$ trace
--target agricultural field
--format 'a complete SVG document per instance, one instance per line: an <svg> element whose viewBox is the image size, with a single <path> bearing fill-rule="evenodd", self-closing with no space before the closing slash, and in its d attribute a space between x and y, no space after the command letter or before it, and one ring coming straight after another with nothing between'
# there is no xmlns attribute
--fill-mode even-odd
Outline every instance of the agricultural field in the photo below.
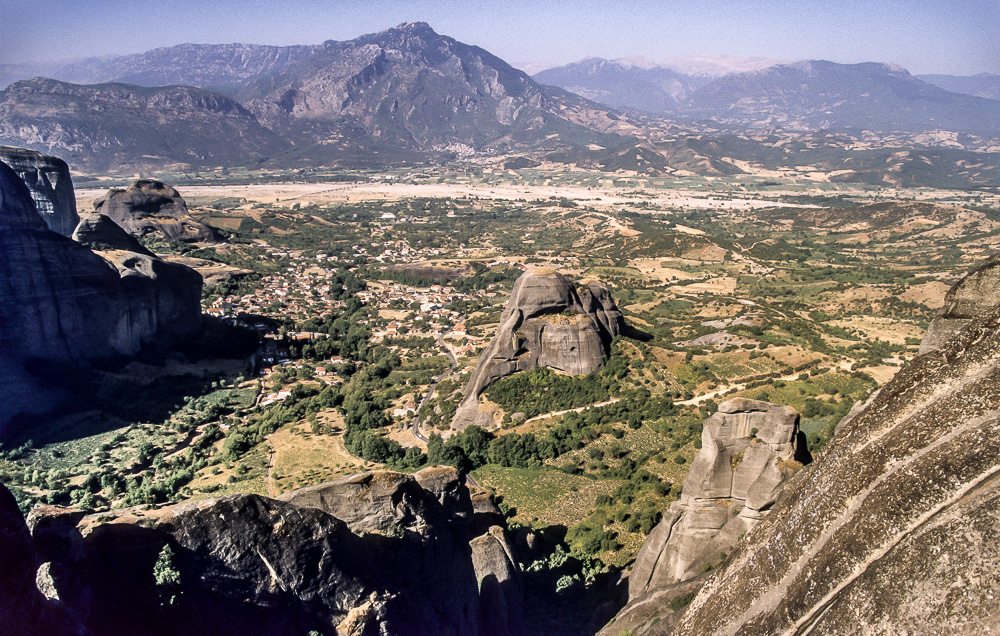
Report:
<svg viewBox="0 0 1000 636"><path fill-rule="evenodd" d="M991 193L875 187L760 176L642 178L635 175L574 171L429 169L423 172L288 173L210 172L159 176L177 185L196 218L219 229L224 242L200 245L147 241L149 247L171 258L202 261L206 271L227 272L205 286L205 310L254 324L219 329L194 349L164 360L151 357L142 367L68 370L67 393L81 396L48 422L3 448L0 473L26 508L38 502L99 510L114 506L149 506L234 492L278 493L380 466L409 472L429 463L454 463L499 497L512 523L559 531L572 551L615 568L626 566L663 510L679 496L689 466L701 444L701 423L729 396L763 399L797 408L812 452L819 455L839 419L916 355L923 334L949 288L965 271L1000 247L1000 199ZM530 265L551 267L576 280L596 279L609 286L631 329L613 345L604 370L582 379L541 371L500 380L485 395L503 423L494 431L457 435L449 426L471 370L494 332L514 280ZM106 182L78 191L81 206L103 194Z"/></svg>

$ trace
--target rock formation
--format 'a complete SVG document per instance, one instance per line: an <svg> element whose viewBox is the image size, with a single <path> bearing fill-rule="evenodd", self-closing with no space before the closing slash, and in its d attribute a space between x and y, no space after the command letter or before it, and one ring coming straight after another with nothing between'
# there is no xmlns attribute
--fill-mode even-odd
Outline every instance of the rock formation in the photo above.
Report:
<svg viewBox="0 0 1000 636"><path fill-rule="evenodd" d="M35 378L24 369L26 360L85 362L95 358L135 355L142 347L169 348L200 332L201 326L201 277L188 267L163 262L147 253L123 250L129 246L116 238L116 249L98 254L83 245L50 230L38 214L26 184L8 165L0 163L0 370L9 378L0 407L0 426L17 413L46 411L55 405L57 393L46 387L45 378Z"/></svg>
<svg viewBox="0 0 1000 636"><path fill-rule="evenodd" d="M94 202L95 213L106 215L131 234L137 237L150 235L176 241L214 241L212 229L190 216L186 203L176 189L157 180L139 179L126 189L113 188L102 198Z"/></svg>
<svg viewBox="0 0 1000 636"><path fill-rule="evenodd" d="M680 499L672 504L662 520L647 538L638 554L629 579L629 603L614 623L612 633L639 626L655 616L657 605L649 602L666 591L688 593L699 586L690 584L678 589L677 584L691 581L706 570L718 565L742 537L765 517L789 478L810 460L803 435L798 430L799 415L793 408L742 398L737 398L721 403L717 412L703 423L702 447L692 463Z"/></svg>
<svg viewBox="0 0 1000 636"><path fill-rule="evenodd" d="M508 302L501 315L497 333L480 357L464 392L464 398L453 421L453 427L463 429L471 424L490 425L493 418L479 410L479 397L493 381L519 371L529 371L538 367L547 367L575 375L587 374L601 369L611 341L624 328L624 321L607 288L595 281L589 282L579 290L565 277L551 269L533 268L517 279Z"/></svg>
<svg viewBox="0 0 1000 636"><path fill-rule="evenodd" d="M844 419L820 460L798 472L781 491L770 513L740 541L722 567L710 576L682 613L670 607L678 586L640 608L632 602L603 633L694 635L711 634L813 634L992 633L1000 627L996 582L1000 567L1000 390L1000 304L973 319L940 346L910 362L852 417ZM948 306L962 308L962 298L985 305L986 292L968 293L986 279L985 265L979 267L950 293Z"/></svg>
<svg viewBox="0 0 1000 636"><path fill-rule="evenodd" d="M148 256L155 256L136 239L107 216L100 214L85 214L81 218L79 223L72 234L73 240L86 246L95 251L129 251Z"/></svg>
<svg viewBox="0 0 1000 636"><path fill-rule="evenodd" d="M995 254L969 272L947 292L943 307L930 325L920 347L921 354L941 348L948 339L954 335L973 319L987 312L1000 301L1000 254Z"/></svg>
<svg viewBox="0 0 1000 636"><path fill-rule="evenodd" d="M131 633L305 633L313 629L324 634L517 634L520 630L521 581L504 528L495 527L479 539L467 535L473 511L469 494L455 468L435 466L410 476L381 470L290 493L277 500L254 495L238 495L176 505L153 511L131 509L87 516L60 508L40 507L29 514L30 540L16 518L0 530L17 539L12 546L34 559L17 584L38 593L28 580L47 591L57 609L79 621L92 634L117 634L125 624ZM164 560L178 575L180 583L158 582L152 575L157 562ZM6 544L0 547L0 564L14 557Z"/></svg>
<svg viewBox="0 0 1000 636"><path fill-rule="evenodd" d="M1000 627L996 582L1000 566L1000 526L996 523L1000 502L1000 390L1000 307L995 309L971 323L939 349L915 359L884 386L879 395L828 444L821 460L799 473L785 489L770 515L742 541L728 561L692 602L672 633L855 633L861 625L870 634L929 633L988 633Z"/></svg>
<svg viewBox="0 0 1000 636"><path fill-rule="evenodd" d="M27 185L35 202L36 209L50 230L67 237L71 235L79 220L74 191L68 165L63 160L26 149L0 145L0 161L10 166Z"/></svg>
<svg viewBox="0 0 1000 636"><path fill-rule="evenodd" d="M3 575L0 579L0 634L65 634L82 633L82 626L76 621L57 603L50 601L39 587L40 572L47 572L24 519L11 492L0 483L0 571Z"/></svg>

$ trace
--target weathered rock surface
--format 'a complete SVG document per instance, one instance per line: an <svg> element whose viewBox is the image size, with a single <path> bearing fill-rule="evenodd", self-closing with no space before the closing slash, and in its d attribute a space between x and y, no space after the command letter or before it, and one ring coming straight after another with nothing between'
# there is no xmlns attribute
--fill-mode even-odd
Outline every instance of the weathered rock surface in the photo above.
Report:
<svg viewBox="0 0 1000 636"><path fill-rule="evenodd" d="M0 146L0 160L10 166L27 185L35 202L36 209L50 230L67 237L71 235L79 220L73 186L68 165L61 159L30 150L8 146Z"/></svg>
<svg viewBox="0 0 1000 636"><path fill-rule="evenodd" d="M48 600L36 584L36 580L44 573L47 577L48 570L33 542L31 534L12 494L4 485L0 484L0 583L0 634L69 634L82 633L82 628L59 604Z"/></svg>
<svg viewBox="0 0 1000 636"><path fill-rule="evenodd" d="M33 377L23 366L28 359L47 361L72 361L78 363L95 358L133 355L146 346L168 349L201 330L201 277L189 268L163 262L145 253L117 250L97 254L83 245L50 230L38 214L25 182L7 165L0 162L0 369L10 378L0 402L0 427L17 413L42 412L53 407L57 395L46 388L46 378Z"/></svg>
<svg viewBox="0 0 1000 636"><path fill-rule="evenodd" d="M96 251L129 251L148 256L155 256L136 239L108 217L102 214L85 214L80 217L80 222L72 233L73 240Z"/></svg>
<svg viewBox="0 0 1000 636"><path fill-rule="evenodd" d="M522 604L524 592L520 569L514 554L513 547L502 527L493 526L484 534L471 540L472 561L480 592L480 604L482 620L483 634L489 636L495 635L499 636L516 633L522 621L523 609Z"/></svg>
<svg viewBox="0 0 1000 636"><path fill-rule="evenodd" d="M741 541L726 563L702 589L672 630L653 628L648 633L692 634L854 633L879 634L923 633L984 634L1000 629L1000 610L996 604L1000 566L1000 315L1000 307L971 322L941 348L917 358L899 372L861 413L849 421L825 449L821 460L799 472L784 489L771 513Z"/></svg>
<svg viewBox="0 0 1000 636"><path fill-rule="evenodd" d="M109 217L133 236L140 237L151 235L175 241L214 241L214 234L209 227L191 217L185 201L174 188L160 181L149 179L139 179L126 189L113 188L102 198L94 202L95 212Z"/></svg>
<svg viewBox="0 0 1000 636"><path fill-rule="evenodd" d="M799 414L792 408L744 398L737 398L722 403L716 413L703 423L702 447L692 463L680 498L654 530L639 553L630 578L630 598L635 598L651 590L692 578L706 566L719 564L721 553L727 552L738 539L760 521L774 503L787 478L801 467L808 454L799 438L798 423Z"/></svg>
<svg viewBox="0 0 1000 636"><path fill-rule="evenodd" d="M931 323L920 346L921 354L941 348L945 342L975 318L987 312L1000 301L1000 254L994 254L969 272L947 292L943 307Z"/></svg>
<svg viewBox="0 0 1000 636"><path fill-rule="evenodd" d="M579 290L565 277L551 269L535 268L518 277L501 317L497 333L480 357L464 392L464 398L452 423L453 427L463 429L472 424L487 426L492 425L492 417L480 412L479 397L492 382L507 375L540 367L548 367L575 375L587 374L602 369L611 340L622 332L624 321L608 290L598 282L589 282Z"/></svg>
<svg viewBox="0 0 1000 636"><path fill-rule="evenodd" d="M792 408L744 398L735 398L721 404L717 413L704 422L702 434L702 447L692 463L680 499L672 504L662 520L647 538L637 557L629 579L629 604L620 612L609 633L618 633L624 623L637 627L654 617L656 604L651 599L662 599L690 592L689 586L675 587L680 583L692 580L708 568L717 566L743 536L765 517L789 478L811 460L798 427L799 414Z"/></svg>
<svg viewBox="0 0 1000 636"><path fill-rule="evenodd" d="M40 586L92 634L118 634L123 624L134 634L181 633L304 633L314 629L325 634L515 634L520 632L521 581L503 528L495 527L479 539L466 535L472 511L468 493L454 468L429 468L412 476L380 471L286 495L281 501L254 495L236 495L144 511L133 509L87 516L52 507L37 508L28 519L33 539L18 514L11 526L20 554L37 555L21 577L37 595ZM155 580L152 572L166 545L175 553L167 560L181 579L176 585ZM340 520L323 507L336 509L352 521ZM45 560L34 587L36 563ZM0 508L0 524L7 519Z"/></svg>

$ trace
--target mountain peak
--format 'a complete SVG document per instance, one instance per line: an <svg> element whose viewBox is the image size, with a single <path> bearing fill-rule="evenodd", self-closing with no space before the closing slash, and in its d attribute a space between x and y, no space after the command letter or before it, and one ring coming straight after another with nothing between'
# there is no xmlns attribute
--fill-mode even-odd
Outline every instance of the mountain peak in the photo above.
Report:
<svg viewBox="0 0 1000 636"><path fill-rule="evenodd" d="M411 21L409 22L405 22L387 31L401 31L415 34L428 35L438 35L427 22L419 21Z"/></svg>

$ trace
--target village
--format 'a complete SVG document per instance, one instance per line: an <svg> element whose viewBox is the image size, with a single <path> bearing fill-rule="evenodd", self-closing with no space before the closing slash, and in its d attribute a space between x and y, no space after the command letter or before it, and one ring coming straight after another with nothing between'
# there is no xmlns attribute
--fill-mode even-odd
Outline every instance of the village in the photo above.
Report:
<svg viewBox="0 0 1000 636"><path fill-rule="evenodd" d="M370 279L370 265L402 265L423 263L441 257L443 250L434 248L412 248L402 240L372 244L379 252L359 244L338 259L325 252L310 254L267 246L264 260L287 265L278 272L261 277L256 286L245 293L220 296L207 303L206 313L230 325L237 325L256 330L260 345L251 358L252 373L267 386L275 385L275 390L261 395L258 404L262 406L285 400L290 394L289 388L280 388L273 381L281 371L294 369L301 378L306 369L313 380L332 387L344 381L338 371L350 361L337 354L312 365L299 356L307 345L328 337L325 333L295 327L339 317L353 298L369 310L351 319L368 330L370 345L384 346L400 355L404 363L445 354L454 364L450 370L460 376L470 372L487 340L475 327L470 334L466 326L467 312L504 303L506 294L502 286L494 283L483 288L463 292L448 284L435 284L425 287L404 284L388 279ZM348 258L366 265L350 265L346 270L356 274L365 272L364 285L343 284L343 259ZM401 403L392 413L397 418L410 416L416 411L418 399L412 398ZM435 338L436 350L414 350L406 345L422 338Z"/></svg>

